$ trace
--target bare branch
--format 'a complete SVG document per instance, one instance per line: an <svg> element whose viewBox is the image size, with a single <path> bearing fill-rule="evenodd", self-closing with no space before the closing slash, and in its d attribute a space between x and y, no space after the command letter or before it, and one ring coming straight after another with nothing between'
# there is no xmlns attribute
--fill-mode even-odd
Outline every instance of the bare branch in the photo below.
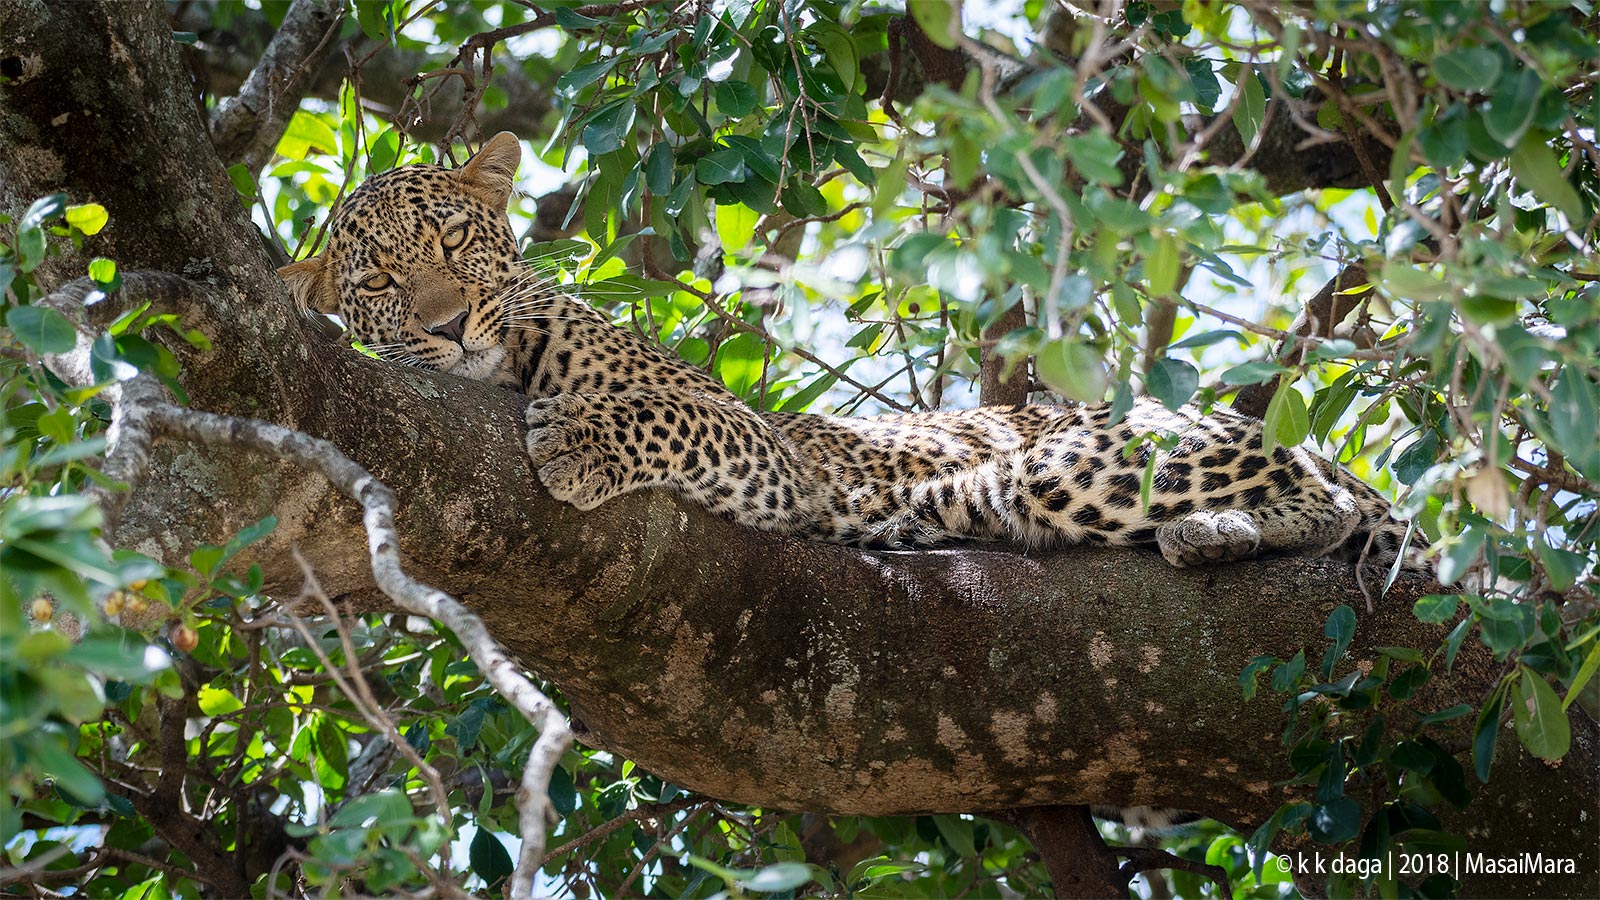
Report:
<svg viewBox="0 0 1600 900"><path fill-rule="evenodd" d="M1297 361L1308 339L1326 339L1332 337L1335 329L1343 319L1371 294L1369 275L1360 263L1350 263L1328 282L1309 300L1287 333L1278 332L1274 335L1281 341L1274 357L1280 364L1291 365ZM1259 418L1265 414L1268 405L1278 389L1281 377L1276 377L1265 383L1244 386L1236 396L1233 407L1244 414Z"/></svg>
<svg viewBox="0 0 1600 900"><path fill-rule="evenodd" d="M481 619L451 596L413 580L401 567L393 518L397 500L393 491L329 442L269 423L160 405L151 412L162 434L200 443L239 446L287 460L322 474L334 488L363 506L373 578L381 590L403 611L436 619L454 632L486 679L505 700L541 731L531 751L517 798L523 844L508 891L511 896L531 896L548 829L557 816L546 792L552 772L572 740L566 719L485 628Z"/></svg>

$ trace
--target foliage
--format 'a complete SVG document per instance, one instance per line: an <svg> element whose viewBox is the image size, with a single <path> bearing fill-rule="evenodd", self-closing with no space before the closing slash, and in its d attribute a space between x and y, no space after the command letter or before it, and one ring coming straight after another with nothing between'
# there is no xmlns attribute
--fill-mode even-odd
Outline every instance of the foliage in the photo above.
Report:
<svg viewBox="0 0 1600 900"><path fill-rule="evenodd" d="M764 409L854 412L973 404L981 359L999 355L1044 398L1128 404L1136 392L1205 408L1262 385L1272 441L1314 444L1387 493L1437 548L1441 581L1463 592L1424 598L1416 615L1441 627L1441 644L1351 660L1352 610L1335 610L1321 664L1259 657L1240 678L1248 697L1262 673L1286 696L1286 756L1307 794L1246 838L1209 823L1165 839L1174 853L1227 867L1244 897L1290 892L1262 854L1279 831L1375 856L1389 847L1456 847L1433 810L1471 802L1472 784L1444 738L1469 725L1473 776L1487 781L1504 724L1541 758L1566 753L1566 714L1600 666L1594 595L1600 462L1600 274L1593 263L1600 192L1594 18L1579 4L1314 4L1279 10L1220 2L1130 3L1104 18L1028 0L975 24L976 9L933 1L911 5L922 43L896 10L812 0L607 5L357 2L343 35L359 52L422 54L433 68L389 122L364 111L359 79L297 110L266 172L230 171L241 199L293 256L313 251L328 207L364 176L404 163L461 160L473 107L434 145L406 133L452 79L487 111L508 103L507 81L548 85L555 112L536 142L541 196L512 202L531 260ZM38 363L75 345L77 329L38 300L32 273L57 241L90 242L106 213L56 195L0 228L0 283L6 297L0 512L0 676L8 784L0 819L10 860L83 872L92 894L199 893L181 850L151 861L141 849L161 816L156 706L180 697L195 705L182 753L212 792L188 798L228 847L281 819L292 865L257 882L285 891L396 890L452 880L496 896L517 840L509 799L532 735L438 626L377 616L294 615L226 563L248 533L175 569L98 542L100 513L83 491L97 480L106 387L141 370L176 384L170 323L135 312L92 348L100 385L69 390ZM1046 874L1014 830L965 816L826 820L725 806L686 792L601 751L573 750L550 789L564 820L545 877L564 894L918 896L1041 894ZM1504 667L1481 705L1435 710L1417 705L1466 640L1479 640ZM1294 318L1324 279L1359 263L1347 318L1295 333ZM1294 157L1357 141L1340 188L1295 175ZM1016 57L989 62L936 56L977 38ZM94 610L154 609L135 631L105 624ZM66 640L45 595L86 624L82 642ZM1213 891L1192 874L1159 875L1186 897ZM211 11L221 28L258 14L238 2ZM415 759L401 759L381 733L391 718ZM807 863L805 836L847 862ZM97 259L88 274L109 288L117 266ZM1339 890L1399 891L1382 877Z"/></svg>

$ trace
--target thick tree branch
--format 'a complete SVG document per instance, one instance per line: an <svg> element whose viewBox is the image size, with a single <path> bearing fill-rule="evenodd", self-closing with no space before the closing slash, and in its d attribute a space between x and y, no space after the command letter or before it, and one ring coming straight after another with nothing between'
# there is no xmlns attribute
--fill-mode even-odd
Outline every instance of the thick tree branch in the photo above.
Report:
<svg viewBox="0 0 1600 900"><path fill-rule="evenodd" d="M370 544L363 516L322 476L241 443L158 445L114 540L177 561L199 542L217 543L270 510L280 517L279 529L238 561L261 563L270 593L294 593L301 577L288 550L299 545L332 597L387 605L374 581L399 574L373 565L373 552L405 550L409 570L457 595L510 651L559 685L598 743L704 795L773 807L853 814L975 812L1032 805L1145 804L1194 809L1247 829L1309 789L1289 784L1276 701L1242 702L1236 675L1252 655L1320 651L1328 609L1361 598L1350 566L1326 560L1266 560L1179 571L1152 554L1089 548L1046 552L984 546L923 553L868 552L748 532L660 493L630 495L585 514L551 500L524 463L520 422L524 398L478 383L372 361L310 335L291 311L186 96L177 53L157 5L62 4L39 8L0 1L0 54L29 53L32 77L0 85L0 157L10 160L0 198L8 212L55 188L105 204L113 222L76 254L53 259L39 274L50 285L78 276L88 254L114 257L125 269L152 268L209 276L218 288L165 308L212 337L210 353L176 347L195 409L260 420L328 441L371 476L366 501L379 480L398 488L405 504L394 534ZM1559 769L1530 758L1507 731L1491 782L1465 812L1446 811L1445 823L1496 854L1570 853L1579 875L1480 875L1463 885L1468 895L1600 895L1600 836L1591 800L1600 790L1600 751L1593 721L1574 715L1574 748ZM1404 578L1372 614L1363 615L1351 650L1357 662L1374 658L1378 646L1427 646L1442 635L1410 614L1410 601L1432 587ZM1475 644L1424 688L1422 709L1478 700L1498 669ZM87 99L66 89L92 71L100 93ZM91 309L114 316L117 297Z"/></svg>
<svg viewBox="0 0 1600 900"><path fill-rule="evenodd" d="M979 811L1037 804L1153 804L1200 810L1248 829L1294 795L1275 735L1281 726L1276 702L1240 702L1235 676L1251 655L1319 647L1327 607L1360 597L1347 565L1290 559L1177 571L1151 555L1089 550L1022 555L996 548L927 553L868 553L747 532L658 494L630 496L585 515L553 502L536 487L520 458L517 398L481 385L395 369L347 353L315 351L309 365L323 374L322 398L297 406L306 428L327 435L411 489L399 539L421 573L462 593L513 652L559 684L598 743L702 794L770 806L850 814ZM281 591L298 577L281 556L292 543L304 548L332 593L370 602L375 593L360 570L361 526L316 483L228 447L204 456L158 448L156 470L127 519L122 540L178 547L236 528L275 504L284 523L254 557ZM1589 830L1580 808L1595 785L1593 727L1579 721L1576 754L1556 773L1507 743L1486 798L1470 810L1475 828L1500 852L1538 841L1520 810L1538 808L1541 821ZM1362 625L1357 656L1383 645L1424 646L1439 633L1410 616L1410 599L1429 588L1405 581ZM1467 649L1455 675L1435 683L1432 707L1478 697L1494 667ZM477 435L473 453L460 452L462 433ZM1494 880L1486 893L1519 892Z"/></svg>
<svg viewBox="0 0 1600 900"><path fill-rule="evenodd" d="M1021 830L1040 853L1058 900L1094 900L1100 898L1126 896L1129 878L1119 872L1115 854L1103 841L1086 805L1057 806L1051 805L1014 810L1000 817Z"/></svg>
<svg viewBox="0 0 1600 900"><path fill-rule="evenodd" d="M252 175L260 172L269 161L289 121L312 82L312 76L329 55L344 17L343 0L294 0L277 32L236 94L219 103L210 119L211 136L225 165L243 163Z"/></svg>

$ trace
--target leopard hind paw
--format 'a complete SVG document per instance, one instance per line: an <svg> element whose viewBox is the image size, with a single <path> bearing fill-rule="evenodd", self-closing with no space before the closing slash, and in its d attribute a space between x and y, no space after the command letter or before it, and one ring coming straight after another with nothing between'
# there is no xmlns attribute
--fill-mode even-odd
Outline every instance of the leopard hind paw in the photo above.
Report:
<svg viewBox="0 0 1600 900"><path fill-rule="evenodd" d="M1191 513L1178 520L1162 524L1156 531L1157 544L1164 558L1173 566L1185 567L1251 558L1258 552L1263 536L1248 513L1236 510L1216 512L1203 510Z"/></svg>

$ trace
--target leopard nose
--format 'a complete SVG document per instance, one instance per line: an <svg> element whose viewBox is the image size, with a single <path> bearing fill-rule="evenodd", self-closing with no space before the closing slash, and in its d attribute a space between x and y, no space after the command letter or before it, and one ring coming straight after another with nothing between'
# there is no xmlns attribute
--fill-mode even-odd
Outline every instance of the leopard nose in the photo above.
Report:
<svg viewBox="0 0 1600 900"><path fill-rule="evenodd" d="M459 344L463 343L468 314L468 312L464 311L446 322L424 328L428 333L445 337Z"/></svg>

